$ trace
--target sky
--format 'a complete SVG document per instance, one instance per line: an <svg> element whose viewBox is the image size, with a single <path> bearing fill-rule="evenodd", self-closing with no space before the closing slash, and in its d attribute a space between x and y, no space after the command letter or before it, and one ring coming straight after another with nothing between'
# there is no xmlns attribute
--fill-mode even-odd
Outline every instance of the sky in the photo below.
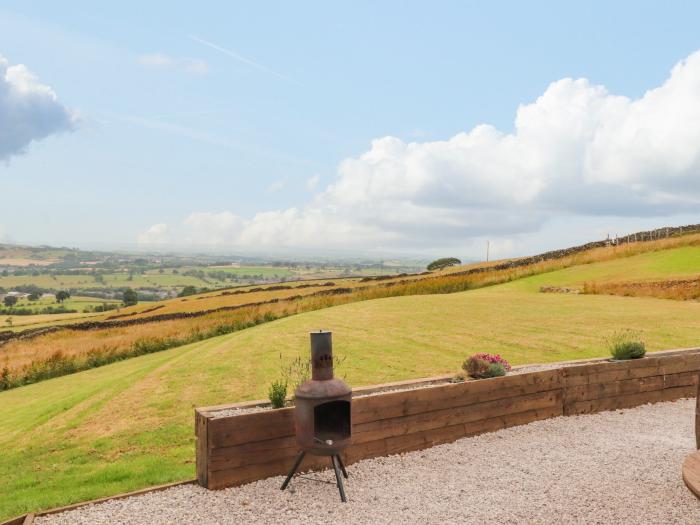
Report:
<svg viewBox="0 0 700 525"><path fill-rule="evenodd" d="M492 258L522 255L654 227L700 223L700 4L688 2L465 2L132 2L104 3L3 0L0 4L0 241L85 247L265 254L316 254L482 257L489 240Z"/></svg>

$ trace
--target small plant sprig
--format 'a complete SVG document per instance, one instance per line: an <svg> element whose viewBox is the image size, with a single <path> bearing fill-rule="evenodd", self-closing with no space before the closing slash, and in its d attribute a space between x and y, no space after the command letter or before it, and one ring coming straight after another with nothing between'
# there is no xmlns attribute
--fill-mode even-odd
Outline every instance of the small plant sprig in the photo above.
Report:
<svg viewBox="0 0 700 525"><path fill-rule="evenodd" d="M607 345L613 359L618 360L638 359L644 356L646 352L645 343L642 341L639 333L631 330L622 330L614 333L606 339Z"/></svg>
<svg viewBox="0 0 700 525"><path fill-rule="evenodd" d="M282 380L276 380L271 383L268 395L272 408L276 409L278 408L282 408L285 406L287 394L287 390L288 386L286 381Z"/></svg>
<svg viewBox="0 0 700 525"><path fill-rule="evenodd" d="M499 354L478 353L469 357L462 365L463 370L472 378L478 379L504 376L507 372L511 370L511 366L507 360L503 359Z"/></svg>
<svg viewBox="0 0 700 525"><path fill-rule="evenodd" d="M303 383L311 378L311 360L307 357L298 356L287 365L281 364L281 374L283 381L291 387L292 393ZM344 370L345 356L333 355L334 373L337 377L345 378ZM284 361L280 353L280 363ZM338 373L340 368L340 374Z"/></svg>

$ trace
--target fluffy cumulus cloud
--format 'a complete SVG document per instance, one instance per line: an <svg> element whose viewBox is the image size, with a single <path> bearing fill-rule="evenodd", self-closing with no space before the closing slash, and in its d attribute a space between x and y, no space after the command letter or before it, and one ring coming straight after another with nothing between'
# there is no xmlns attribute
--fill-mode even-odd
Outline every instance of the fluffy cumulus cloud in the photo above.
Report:
<svg viewBox="0 0 700 525"><path fill-rule="evenodd" d="M5 58L0 55L0 161L8 160L11 156L21 154L32 141L40 140L52 134L73 129L76 123L76 117L71 111L59 102L55 93L50 87L43 84L22 64L11 66Z"/></svg>
<svg viewBox="0 0 700 525"><path fill-rule="evenodd" d="M591 84L588 80L565 78L552 83L538 99L517 109L513 131L508 134L484 123L444 141L408 143L393 137L375 139L366 153L340 162L337 179L304 207L259 213L248 220L229 214L193 214L186 222L190 225L207 223L207 228L201 229L201 239L238 245L303 247L307 245L370 246L444 246L484 235L501 235L535 231L551 218L565 216L604 216L637 217L671 215L696 211L700 205L700 51L674 66L666 82L635 100L610 93L605 87Z"/></svg>
<svg viewBox="0 0 700 525"><path fill-rule="evenodd" d="M170 234L170 230L167 224L163 223L154 224L138 236L137 240L139 244L150 245L170 244L172 240Z"/></svg>
<svg viewBox="0 0 700 525"><path fill-rule="evenodd" d="M209 67L206 61L196 59L182 58L178 58L162 53L143 54L137 57L137 62L144 67L159 69L168 69L198 75L209 73Z"/></svg>

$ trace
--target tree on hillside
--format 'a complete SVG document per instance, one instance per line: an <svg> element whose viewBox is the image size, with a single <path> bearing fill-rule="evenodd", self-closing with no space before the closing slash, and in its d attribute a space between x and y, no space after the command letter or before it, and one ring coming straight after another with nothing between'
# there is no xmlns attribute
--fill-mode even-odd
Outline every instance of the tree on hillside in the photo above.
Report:
<svg viewBox="0 0 700 525"><path fill-rule="evenodd" d="M3 301L5 306L9 308L13 307L18 301L18 298L15 296L6 296Z"/></svg>
<svg viewBox="0 0 700 525"><path fill-rule="evenodd" d="M195 286L189 285L187 286L186 286L178 293L178 297L183 297L196 294L197 290Z"/></svg>
<svg viewBox="0 0 700 525"><path fill-rule="evenodd" d="M137 304L138 300L138 296L137 292L130 288L127 288L123 293L123 302L125 306L131 306Z"/></svg>
<svg viewBox="0 0 700 525"><path fill-rule="evenodd" d="M61 290L56 293L55 297L57 302L59 303L63 303L66 299L70 298L70 293L64 290Z"/></svg>
<svg viewBox="0 0 700 525"><path fill-rule="evenodd" d="M36 291L29 294L28 299L31 301L35 301L37 300L41 297L41 293Z"/></svg>
<svg viewBox="0 0 700 525"><path fill-rule="evenodd" d="M442 269L448 267L461 264L461 262L458 258L449 257L447 258L441 258L434 261L427 265L427 270L431 271L436 270Z"/></svg>

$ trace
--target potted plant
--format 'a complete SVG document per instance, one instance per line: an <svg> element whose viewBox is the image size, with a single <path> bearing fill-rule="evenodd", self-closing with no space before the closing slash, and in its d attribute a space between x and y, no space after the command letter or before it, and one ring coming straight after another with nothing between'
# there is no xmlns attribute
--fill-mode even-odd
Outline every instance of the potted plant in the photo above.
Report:
<svg viewBox="0 0 700 525"><path fill-rule="evenodd" d="M643 358L646 352L645 344L637 333L630 330L623 330L615 333L607 339L607 344L612 357L610 361L617 361Z"/></svg>
<svg viewBox="0 0 700 525"><path fill-rule="evenodd" d="M270 386L269 390L268 395L271 405L273 409L282 408L285 406L288 386L286 381L280 380L282 381L273 381Z"/></svg>
<svg viewBox="0 0 700 525"><path fill-rule="evenodd" d="M465 360L462 366L463 370L471 377L475 379L480 379L503 376L511 370L511 366L507 360L503 359L499 354L477 353Z"/></svg>

